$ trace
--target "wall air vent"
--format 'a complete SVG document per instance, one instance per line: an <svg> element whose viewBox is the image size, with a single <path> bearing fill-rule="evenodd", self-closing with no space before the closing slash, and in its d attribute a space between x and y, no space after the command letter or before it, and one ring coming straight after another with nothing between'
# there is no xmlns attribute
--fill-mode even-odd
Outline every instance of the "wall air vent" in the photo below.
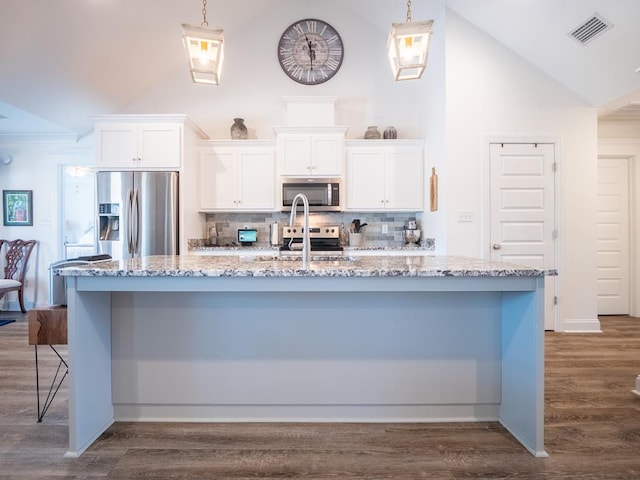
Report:
<svg viewBox="0 0 640 480"><path fill-rule="evenodd" d="M568 34L581 44L584 45L591 41L606 31L613 27L613 24L606 20L599 13L594 13L593 15Z"/></svg>

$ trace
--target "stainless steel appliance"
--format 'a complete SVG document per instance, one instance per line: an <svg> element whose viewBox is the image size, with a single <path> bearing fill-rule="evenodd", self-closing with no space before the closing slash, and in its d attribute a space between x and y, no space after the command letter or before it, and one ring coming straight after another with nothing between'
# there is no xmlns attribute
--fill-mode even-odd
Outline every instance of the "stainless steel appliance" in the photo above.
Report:
<svg viewBox="0 0 640 480"><path fill-rule="evenodd" d="M340 244L340 227L336 225L324 225L320 226L309 226L310 246L311 252L316 255L320 255L328 253L333 254L342 252L344 250ZM300 252L302 246L303 230L303 226L284 226L282 229L282 237L283 241L279 251L283 252Z"/></svg>
<svg viewBox="0 0 640 480"><path fill-rule="evenodd" d="M97 173L98 233L98 245L99 253L109 254L116 260L152 255L173 255L178 253L178 172L148 172L128 171L126 172L101 172Z"/></svg>
<svg viewBox="0 0 640 480"><path fill-rule="evenodd" d="M318 178L310 177L296 178L282 177L281 182L281 211L291 211L292 202L297 194L302 193L308 198L310 211L341 211L341 180L337 178Z"/></svg>
<svg viewBox="0 0 640 480"><path fill-rule="evenodd" d="M415 220L409 220L405 226L404 232L404 239L406 244L417 245L420 239L421 234L421 230L419 229L417 224Z"/></svg>

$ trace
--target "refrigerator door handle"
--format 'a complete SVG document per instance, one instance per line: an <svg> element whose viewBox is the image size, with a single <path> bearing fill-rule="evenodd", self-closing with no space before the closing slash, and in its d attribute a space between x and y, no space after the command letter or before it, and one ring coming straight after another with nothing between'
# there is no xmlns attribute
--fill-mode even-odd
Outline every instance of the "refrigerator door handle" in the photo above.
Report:
<svg viewBox="0 0 640 480"><path fill-rule="evenodd" d="M139 254L140 244L140 205L139 192L137 188L134 193L132 205L132 210L135 205L135 211L134 224L132 230L132 234L133 238L132 242L133 246L133 251L135 254Z"/></svg>
<svg viewBox="0 0 640 480"><path fill-rule="evenodd" d="M132 206L133 198L133 191L129 190L128 194L127 207L127 215L128 219L127 226L127 250L129 254L133 254L133 244L132 229L133 223L132 214L133 210Z"/></svg>

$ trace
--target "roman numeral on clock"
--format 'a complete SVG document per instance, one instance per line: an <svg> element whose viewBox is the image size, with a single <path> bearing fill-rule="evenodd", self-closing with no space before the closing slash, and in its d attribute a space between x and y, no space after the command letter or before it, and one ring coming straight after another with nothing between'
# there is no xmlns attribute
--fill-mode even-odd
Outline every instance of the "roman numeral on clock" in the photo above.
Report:
<svg viewBox="0 0 640 480"><path fill-rule="evenodd" d="M340 65L338 61L337 61L333 58L329 57L326 62L325 65L325 66L331 70L336 70L339 66Z"/></svg>

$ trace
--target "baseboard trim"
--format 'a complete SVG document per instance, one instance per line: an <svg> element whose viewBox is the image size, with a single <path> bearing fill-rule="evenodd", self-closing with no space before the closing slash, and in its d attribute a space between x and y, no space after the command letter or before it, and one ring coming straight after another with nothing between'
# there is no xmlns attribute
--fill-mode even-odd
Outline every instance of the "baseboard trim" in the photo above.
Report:
<svg viewBox="0 0 640 480"><path fill-rule="evenodd" d="M593 319L565 319L562 331L566 333L602 333L601 326L599 319L595 318Z"/></svg>

